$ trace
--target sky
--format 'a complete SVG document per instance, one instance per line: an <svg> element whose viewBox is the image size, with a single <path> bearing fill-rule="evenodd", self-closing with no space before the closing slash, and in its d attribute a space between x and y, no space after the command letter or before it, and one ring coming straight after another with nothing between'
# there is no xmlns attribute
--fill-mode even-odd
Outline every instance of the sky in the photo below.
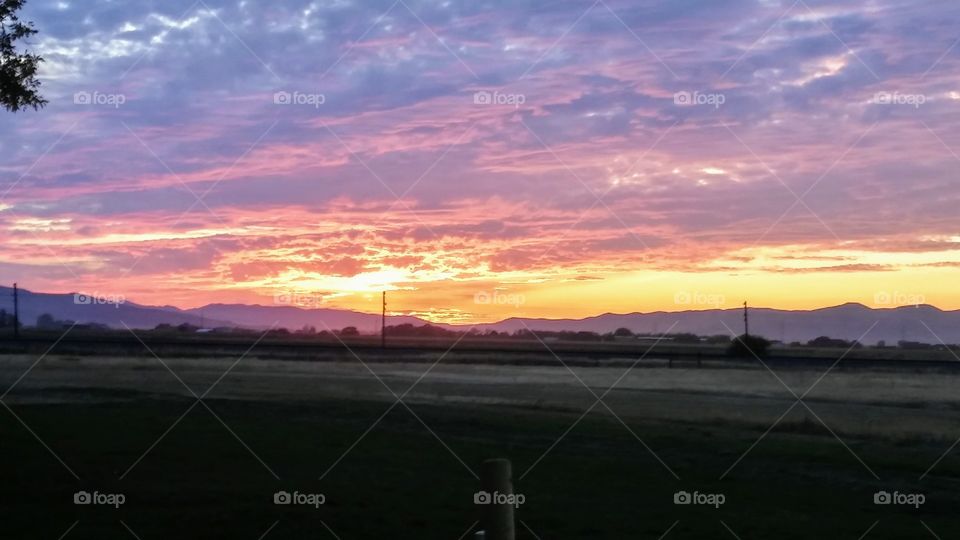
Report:
<svg viewBox="0 0 960 540"><path fill-rule="evenodd" d="M875 308L925 303L960 310L960 3L944 1L591 0L273 0L28 1L22 16L39 30L27 47L46 58L39 73L47 108L4 115L0 127L0 277L34 291L73 292L181 307L235 302L380 311L381 291L388 291L388 310L446 322L485 322L513 316L563 318L614 312L731 308L743 304L802 310L857 301Z"/></svg>

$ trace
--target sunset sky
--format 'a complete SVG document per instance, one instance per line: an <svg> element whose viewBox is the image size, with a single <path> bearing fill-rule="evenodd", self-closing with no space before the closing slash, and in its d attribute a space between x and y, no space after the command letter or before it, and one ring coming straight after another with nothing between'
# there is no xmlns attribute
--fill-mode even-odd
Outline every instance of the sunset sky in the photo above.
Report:
<svg viewBox="0 0 960 540"><path fill-rule="evenodd" d="M30 48L46 58L40 76L49 106L38 112L3 113L0 134L0 277L33 291L120 295L140 303L193 307L213 302L273 303L379 311L380 291L389 290L390 311L450 322L488 321L512 316L581 317L600 313L733 307L742 303L781 308L814 308L854 301L877 307L923 303L960 310L960 3L943 1L606 0L588 1L250 0L28 1L23 14L39 31Z"/></svg>

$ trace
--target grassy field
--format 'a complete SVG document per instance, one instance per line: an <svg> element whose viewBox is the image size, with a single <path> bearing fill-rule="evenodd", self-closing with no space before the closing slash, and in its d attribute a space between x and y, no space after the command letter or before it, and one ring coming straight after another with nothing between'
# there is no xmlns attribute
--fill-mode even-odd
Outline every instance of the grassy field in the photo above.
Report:
<svg viewBox="0 0 960 540"><path fill-rule="evenodd" d="M943 539L960 535L957 513L960 461L952 452L921 479L960 434L929 430L928 436L908 435L891 419L889 430L858 433L837 426L858 419L878 425L897 414L942 415L956 421L955 405L945 396L910 399L911 391L923 395L922 374L904 374L905 385L894 385L897 375L867 377L865 385L877 387L874 407L848 379L862 374L832 374L811 406L836 432L836 437L810 414L796 410L753 446L793 400L772 397L777 382L759 383L757 370L637 370L607 399L619 419L600 406L570 429L594 399L563 369L514 373L496 369L494 388L523 394L550 386L549 396L571 394L565 406L557 397L505 401L440 399L486 391L466 385L440 366L408 400L412 411L396 404L373 377L330 377L331 365L308 366L301 362L243 362L201 405L155 360L112 364L104 359L53 358L42 361L4 400L12 412L0 410L3 538L74 538L381 538L458 539L474 529L479 513L472 498L479 485L472 473L486 457L507 457L515 463L516 489L527 498L517 513L520 538L659 538L669 530L668 538L859 538L879 521L866 538L933 538L927 527ZM208 370L186 360L167 364L200 395L230 364L221 360ZM73 505L74 492L124 493L127 501L120 507ZM326 503L320 507L274 505L276 491L325 494ZM722 507L674 505L675 491L724 494ZM924 494L923 506L874 505L875 491ZM0 364L5 389L30 365L19 359ZM405 378L382 367L378 374L400 394L424 367ZM675 394L681 394L699 414L665 415ZM614 378L585 369L578 371L590 387L605 388ZM816 371L781 374L801 390L819 375ZM478 368L459 378L479 382L485 375ZM702 386L711 378L718 390L704 393Z"/></svg>

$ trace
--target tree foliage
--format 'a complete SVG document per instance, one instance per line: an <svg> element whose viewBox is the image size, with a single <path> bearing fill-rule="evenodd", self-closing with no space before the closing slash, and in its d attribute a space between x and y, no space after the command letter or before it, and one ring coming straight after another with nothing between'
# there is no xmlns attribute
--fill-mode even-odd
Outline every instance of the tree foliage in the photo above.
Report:
<svg viewBox="0 0 960 540"><path fill-rule="evenodd" d="M20 53L17 49L17 42L37 33L31 22L22 22L16 13L23 7L25 0L0 0L0 106L14 112L30 107L36 110L48 102L39 95L40 81L36 79L38 67L44 59L38 55L27 52Z"/></svg>
<svg viewBox="0 0 960 540"><path fill-rule="evenodd" d="M762 337L753 335L742 335L735 338L728 347L727 354L734 357L745 358L752 358L754 357L761 358L766 355L771 343L766 339Z"/></svg>

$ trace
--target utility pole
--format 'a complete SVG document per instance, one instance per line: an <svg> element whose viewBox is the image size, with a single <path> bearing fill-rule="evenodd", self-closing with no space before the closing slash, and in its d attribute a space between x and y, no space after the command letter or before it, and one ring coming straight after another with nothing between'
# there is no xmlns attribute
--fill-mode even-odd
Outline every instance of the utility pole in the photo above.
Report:
<svg viewBox="0 0 960 540"><path fill-rule="evenodd" d="M386 347L385 325L386 313L386 291L382 291L382 306L381 329L381 349Z"/></svg>
<svg viewBox="0 0 960 540"><path fill-rule="evenodd" d="M746 301L743 303L744 309L744 329L745 329L744 333L745 337L749 338L749 332L748 309L748 305Z"/></svg>
<svg viewBox="0 0 960 540"><path fill-rule="evenodd" d="M14 313L14 335L15 339L19 339L20 335L19 330L20 325L19 310L18 288L17 283L13 283Z"/></svg>

